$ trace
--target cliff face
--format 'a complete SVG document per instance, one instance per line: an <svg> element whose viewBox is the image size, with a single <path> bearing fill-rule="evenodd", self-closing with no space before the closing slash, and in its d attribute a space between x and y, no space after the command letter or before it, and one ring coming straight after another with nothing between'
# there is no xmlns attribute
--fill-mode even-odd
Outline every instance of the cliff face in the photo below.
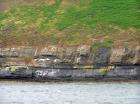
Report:
<svg viewBox="0 0 140 104"><path fill-rule="evenodd" d="M27 72L31 71L30 75L31 77L35 76L36 77L39 75L47 77L49 76L53 77L57 76L62 77L66 76L77 77L94 77L99 75L111 77L115 76L117 77L122 76L135 76L139 75L140 63L140 23L139 19L137 19L139 8L137 4L140 3L136 0L126 0L108 1L88 0L22 0L0 0L0 47L10 47L12 48L0 48L0 74L8 76L26 76ZM15 67L23 66L32 67L31 70L17 70ZM131 48L111 48L113 47L133 47ZM21 47L12 47L13 46L23 46ZM41 71L43 67L45 70ZM53 71L57 69L56 73ZM26 68L20 68L21 69L28 69ZM39 47L32 47L37 46Z"/></svg>
<svg viewBox="0 0 140 104"><path fill-rule="evenodd" d="M140 47L138 46L135 48L124 48L114 49L102 48L94 50L90 47L85 45L77 47L66 47L50 46L39 49L39 48L31 47L27 47L5 48L1 48L0 51L0 65L4 67L0 67L0 78L27 78L43 80L44 79L63 79L61 80L69 79L73 80L82 79L98 79L129 80L133 79L135 80L139 80L140 78Z"/></svg>
<svg viewBox="0 0 140 104"><path fill-rule="evenodd" d="M60 59L65 62L69 62L75 64L94 65L139 65L140 63L140 46L138 46L135 48L120 48L116 49L100 48L93 51L90 46L84 45L83 46L75 47L65 47L51 46L45 47L41 49L33 47L26 47L8 48L0 48L0 56L1 64L4 65L17 65L15 64L19 65L19 63L24 64L29 64L31 65L33 61L32 60L34 57L43 55L45 56L49 55L49 57L56 57Z"/></svg>

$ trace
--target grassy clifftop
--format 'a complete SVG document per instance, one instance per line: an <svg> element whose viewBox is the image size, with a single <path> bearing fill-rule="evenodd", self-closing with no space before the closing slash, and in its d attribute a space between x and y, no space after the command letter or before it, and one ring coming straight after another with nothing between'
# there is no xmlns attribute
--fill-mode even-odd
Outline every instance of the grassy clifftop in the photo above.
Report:
<svg viewBox="0 0 140 104"><path fill-rule="evenodd" d="M89 44L96 48L101 47L111 47L126 46L124 47L139 45L140 43L140 4L139 0L81 0L12 0L0 0L0 6L1 4L0 13L0 46L21 45L44 45L49 44L70 45Z"/></svg>

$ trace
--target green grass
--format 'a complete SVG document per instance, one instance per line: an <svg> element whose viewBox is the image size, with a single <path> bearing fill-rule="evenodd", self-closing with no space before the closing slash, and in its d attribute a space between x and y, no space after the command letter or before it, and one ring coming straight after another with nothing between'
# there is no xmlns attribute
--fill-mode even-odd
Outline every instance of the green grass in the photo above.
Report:
<svg viewBox="0 0 140 104"><path fill-rule="evenodd" d="M98 24L110 24L119 26L125 28L131 27L140 28L140 22L139 17L138 15L140 14L139 5L139 1L133 0L90 0L91 2L85 7L87 8L76 8L72 7L68 8L64 14L61 17L58 23L57 22L57 26L60 30L65 28L69 26L78 22L83 23L84 23L93 27L94 27Z"/></svg>
<svg viewBox="0 0 140 104"><path fill-rule="evenodd" d="M40 34L44 34L47 36L41 41L44 41L49 42L53 44L57 44L59 42L65 44L65 43L70 44L80 44L82 43L84 39L90 38L94 38L97 36L109 36L110 39L113 39L113 35L116 31L117 30L113 28L116 26L125 30L125 29L132 28L138 30L140 29L140 1L138 0L88 0L88 2L84 0L79 0L79 2L75 4L75 1L68 1L72 3L71 4L66 6L62 4L62 0L55 0L55 3L51 5L48 5L42 2L37 4L31 5L25 5L19 4L21 5L11 7L11 9L9 9L0 13L0 35L3 34L7 34L13 36L18 36L18 38L21 38L26 35L31 35L35 34L40 35ZM111 42L103 43L97 42L94 46L101 47L110 47ZM29 42L30 45L33 42ZM4 31L6 30L7 32Z"/></svg>
<svg viewBox="0 0 140 104"><path fill-rule="evenodd" d="M3 27L0 28L4 28L10 24L15 25L16 25L16 30L18 29L23 30L21 29L26 29L30 27L32 27L33 24L35 28L36 27L37 30L47 30L49 26L48 22L51 20L58 8L60 3L60 1L56 0L57 2L53 5L49 5L49 6L44 4L40 4L35 6L29 5L31 6L25 5L21 5L17 7L14 7L2 14L0 17L1 20L0 23Z"/></svg>
<svg viewBox="0 0 140 104"><path fill-rule="evenodd" d="M108 40L101 42L97 42L92 45L91 48L92 51L96 51L96 49L101 48L111 48L113 44L113 41L109 40Z"/></svg>

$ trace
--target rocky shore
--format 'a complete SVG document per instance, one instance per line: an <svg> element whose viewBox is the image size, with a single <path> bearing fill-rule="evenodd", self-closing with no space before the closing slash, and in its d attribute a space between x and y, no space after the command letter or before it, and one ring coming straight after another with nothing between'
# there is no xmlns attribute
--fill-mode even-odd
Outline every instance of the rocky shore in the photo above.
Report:
<svg viewBox="0 0 140 104"><path fill-rule="evenodd" d="M85 45L81 45L81 46L66 47L54 46L49 46L41 48L35 47L20 47L0 48L0 79L25 79L30 80L28 79L39 80L72 80L105 80L140 80L140 46L139 46L132 48L115 48L111 49L107 48L101 48L94 50L89 46Z"/></svg>

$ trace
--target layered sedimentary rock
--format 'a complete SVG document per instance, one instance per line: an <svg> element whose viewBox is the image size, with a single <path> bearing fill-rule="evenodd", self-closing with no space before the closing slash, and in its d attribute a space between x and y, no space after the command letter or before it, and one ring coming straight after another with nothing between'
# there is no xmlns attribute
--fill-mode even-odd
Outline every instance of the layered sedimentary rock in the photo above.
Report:
<svg viewBox="0 0 140 104"><path fill-rule="evenodd" d="M5 57L6 59L11 58L29 58L34 58L35 56L42 55L50 55L55 56L59 58L68 62L74 63L85 64L99 64L106 65L110 64L117 65L133 65L140 64L140 46L138 46L135 48L116 48L112 49L104 48L100 48L93 52L92 51L90 46L82 45L83 46L73 47L67 47L49 46L45 47L40 49L35 47L26 47L8 48L0 48L0 60L4 58Z"/></svg>
<svg viewBox="0 0 140 104"><path fill-rule="evenodd" d="M49 46L41 48L35 47L28 47L4 48L0 48L0 62L1 68L0 73L0 77L9 76L16 78L20 76L22 77L33 78L52 78L56 79L63 78L67 78L74 79L81 78L85 79L86 78L99 78L108 79L112 78L119 79L139 79L140 75L140 46L138 46L134 48L116 48L112 49L106 48L100 48L93 51L91 47L86 45L80 45L82 46L65 47L53 46ZM31 68L25 69L21 69L15 68L15 71L11 70L10 66L26 66Z"/></svg>

